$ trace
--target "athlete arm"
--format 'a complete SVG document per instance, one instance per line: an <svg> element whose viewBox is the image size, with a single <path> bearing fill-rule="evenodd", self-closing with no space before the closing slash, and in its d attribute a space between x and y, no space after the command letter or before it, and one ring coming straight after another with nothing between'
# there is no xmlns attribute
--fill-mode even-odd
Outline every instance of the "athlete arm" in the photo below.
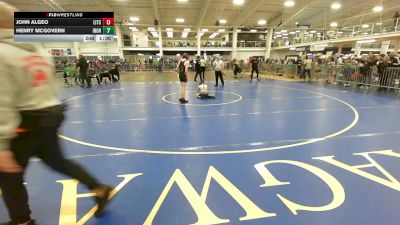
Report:
<svg viewBox="0 0 400 225"><path fill-rule="evenodd" d="M3 60L0 60L0 83L4 86L0 90L0 155L0 172L11 173L18 173L22 171L21 167L19 166L10 150L10 142L14 135L13 130L16 128L14 124L17 119L18 115L14 105L16 89L12 88L17 84L15 80L12 80L12 76L7 67L3 62Z"/></svg>
<svg viewBox="0 0 400 225"><path fill-rule="evenodd" d="M187 61L185 63L185 71L186 75L188 75L189 67L190 67L190 63L191 62Z"/></svg>

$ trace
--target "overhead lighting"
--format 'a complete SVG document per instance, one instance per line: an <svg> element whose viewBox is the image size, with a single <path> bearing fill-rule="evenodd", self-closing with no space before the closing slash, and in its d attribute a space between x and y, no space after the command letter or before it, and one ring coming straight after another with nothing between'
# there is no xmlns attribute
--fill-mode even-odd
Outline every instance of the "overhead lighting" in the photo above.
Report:
<svg viewBox="0 0 400 225"><path fill-rule="evenodd" d="M298 25L299 23L300 22L295 22L295 25Z"/></svg>
<svg viewBox="0 0 400 225"><path fill-rule="evenodd" d="M233 4L236 5L243 5L244 4L244 0L233 0Z"/></svg>
<svg viewBox="0 0 400 225"><path fill-rule="evenodd" d="M317 31L313 30L308 33L313 34L317 33Z"/></svg>
<svg viewBox="0 0 400 225"><path fill-rule="evenodd" d="M204 32L208 32L210 30L206 29L203 29L200 31Z"/></svg>
<svg viewBox="0 0 400 225"><path fill-rule="evenodd" d="M284 5L287 7L293 7L295 4L296 3L292 0L289 0L285 1Z"/></svg>
<svg viewBox="0 0 400 225"><path fill-rule="evenodd" d="M222 24L226 24L227 22L227 20L223 19L219 20L219 23Z"/></svg>
<svg viewBox="0 0 400 225"><path fill-rule="evenodd" d="M371 26L368 24L363 24L362 27L363 28L367 29L368 28Z"/></svg>
<svg viewBox="0 0 400 225"><path fill-rule="evenodd" d="M284 34L282 35L284 36L288 36L288 34L286 33Z"/></svg>
<svg viewBox="0 0 400 225"><path fill-rule="evenodd" d="M262 26L267 24L267 21L265 20L260 20L259 19L258 24Z"/></svg>
<svg viewBox="0 0 400 225"><path fill-rule="evenodd" d="M275 32L275 34L279 34L278 35L282 33L280 32Z"/></svg>
<svg viewBox="0 0 400 225"><path fill-rule="evenodd" d="M288 50L292 50L292 51L297 49L294 47L293 47Z"/></svg>
<svg viewBox="0 0 400 225"><path fill-rule="evenodd" d="M337 27L338 25L338 23L337 22L333 22L329 25L332 27Z"/></svg>
<svg viewBox="0 0 400 225"><path fill-rule="evenodd" d="M375 43L377 41L374 39L370 40L362 40L355 42L358 44L373 43Z"/></svg>
<svg viewBox="0 0 400 225"><path fill-rule="evenodd" d="M373 9L374 12L382 12L383 8L382 6L375 6Z"/></svg>
<svg viewBox="0 0 400 225"><path fill-rule="evenodd" d="M383 23L379 22L377 23L376 24L376 25L381 26L382 26Z"/></svg>
<svg viewBox="0 0 400 225"><path fill-rule="evenodd" d="M225 32L225 29L219 29L218 32L221 33Z"/></svg>
<svg viewBox="0 0 400 225"><path fill-rule="evenodd" d="M338 33L338 34L342 34L345 33L341 31L339 32Z"/></svg>
<svg viewBox="0 0 400 225"><path fill-rule="evenodd" d="M289 34L293 35L297 33L295 32L290 32Z"/></svg>
<svg viewBox="0 0 400 225"><path fill-rule="evenodd" d="M176 0L179 2L188 2L188 0Z"/></svg>
<svg viewBox="0 0 400 225"><path fill-rule="evenodd" d="M237 29L237 32L241 32L242 30L241 29Z"/></svg>
<svg viewBox="0 0 400 225"><path fill-rule="evenodd" d="M190 28L186 28L185 27L184 31L188 32L192 30Z"/></svg>
<svg viewBox="0 0 400 225"><path fill-rule="evenodd" d="M289 31L285 30L281 30L281 33L287 33Z"/></svg>
<svg viewBox="0 0 400 225"><path fill-rule="evenodd" d="M129 27L130 30L134 31L138 31L139 30L135 27Z"/></svg>
<svg viewBox="0 0 400 225"><path fill-rule="evenodd" d="M148 30L151 31L155 31L155 28L153 27L148 27Z"/></svg>
<svg viewBox="0 0 400 225"><path fill-rule="evenodd" d="M331 7L333 9L339 9L343 6L339 3L336 2L332 4Z"/></svg>
<svg viewBox="0 0 400 225"><path fill-rule="evenodd" d="M250 32L254 33L258 31L256 29L252 29L251 28Z"/></svg>
<svg viewBox="0 0 400 225"><path fill-rule="evenodd" d="M167 32L167 36L170 38L173 38L173 32Z"/></svg>
<svg viewBox="0 0 400 225"><path fill-rule="evenodd" d="M184 23L185 21L185 19L183 18L177 18L176 21L178 23Z"/></svg>
<svg viewBox="0 0 400 225"><path fill-rule="evenodd" d="M166 31L173 31L173 28L166 28Z"/></svg>
<svg viewBox="0 0 400 225"><path fill-rule="evenodd" d="M130 17L130 20L134 22L138 22L140 19L141 18L135 17Z"/></svg>

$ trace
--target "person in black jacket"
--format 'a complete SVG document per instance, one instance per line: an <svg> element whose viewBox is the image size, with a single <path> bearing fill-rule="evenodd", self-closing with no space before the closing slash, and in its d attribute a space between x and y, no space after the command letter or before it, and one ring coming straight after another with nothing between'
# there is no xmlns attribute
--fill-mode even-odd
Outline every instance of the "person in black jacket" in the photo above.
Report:
<svg viewBox="0 0 400 225"><path fill-rule="evenodd" d="M256 57L252 57L250 58L251 66L251 78L250 82L252 82L254 73L255 71L257 75L257 81L260 81L259 74L259 66L260 60Z"/></svg>
<svg viewBox="0 0 400 225"><path fill-rule="evenodd" d="M87 87L90 88L91 86L91 80L88 76L88 68L89 66L84 56L83 55L79 55L79 59L76 65L77 69L79 66L79 76L81 83L81 87L84 87L84 82L86 79L87 85Z"/></svg>
<svg viewBox="0 0 400 225"><path fill-rule="evenodd" d="M197 78L199 75L200 79L200 83L203 83L204 82L201 75L201 69L200 60L200 56L197 56L195 63L195 69L196 73L195 75L194 82L197 82Z"/></svg>

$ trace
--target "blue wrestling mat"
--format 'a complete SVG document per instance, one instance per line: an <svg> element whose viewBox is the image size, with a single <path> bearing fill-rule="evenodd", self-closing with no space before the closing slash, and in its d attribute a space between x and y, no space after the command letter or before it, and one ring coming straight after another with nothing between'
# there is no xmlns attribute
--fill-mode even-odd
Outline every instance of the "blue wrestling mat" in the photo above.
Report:
<svg viewBox="0 0 400 225"><path fill-rule="evenodd" d="M234 224L257 225L400 225L400 166L400 130L399 125L400 102L394 98L337 88L329 88L298 83L272 81L250 82L244 81L227 81L224 87L215 88L209 83L209 91L216 96L216 100L200 100L195 97L196 85L191 83L188 90L189 104L180 106L178 99L180 84L174 82L154 83L123 83L86 89L76 88L64 89L61 98L69 104L67 119L60 134L67 157L76 160L102 181L116 187L108 213L101 219L94 218L94 204L88 191L76 181L48 170L42 163L35 159L31 163L26 176L34 218L42 225L189 225ZM0 218L5 221L8 217L3 202L0 202Z"/></svg>

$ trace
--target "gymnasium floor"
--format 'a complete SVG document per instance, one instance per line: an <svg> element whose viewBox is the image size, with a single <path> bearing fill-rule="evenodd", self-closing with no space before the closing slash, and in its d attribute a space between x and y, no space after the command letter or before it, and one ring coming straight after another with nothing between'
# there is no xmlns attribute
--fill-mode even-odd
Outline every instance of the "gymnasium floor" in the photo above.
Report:
<svg viewBox="0 0 400 225"><path fill-rule="evenodd" d="M161 77L153 78L131 75L123 76L123 82L102 86L96 86L91 89L67 88L62 91L61 98L69 104L68 117L60 134L67 155L85 166L102 181L117 187L108 215L101 219L94 219L92 210L94 206L86 189L68 178L50 171L36 160L32 161L26 177L31 199L34 218L43 225L70 225L74 224L97 225L136 225L143 224L166 225L209 224L289 225L398 225L400 221L400 184L397 180L400 176L400 134L399 121L400 103L397 98L333 87L327 87L305 83L266 80L250 83L246 80L227 80L224 87L214 88L213 83L209 83L209 90L216 95L216 100L199 100L194 97L196 83L190 82L188 93L190 104L178 105L179 83L175 82L176 75L154 75ZM0 200L0 219L7 218L3 204Z"/></svg>

